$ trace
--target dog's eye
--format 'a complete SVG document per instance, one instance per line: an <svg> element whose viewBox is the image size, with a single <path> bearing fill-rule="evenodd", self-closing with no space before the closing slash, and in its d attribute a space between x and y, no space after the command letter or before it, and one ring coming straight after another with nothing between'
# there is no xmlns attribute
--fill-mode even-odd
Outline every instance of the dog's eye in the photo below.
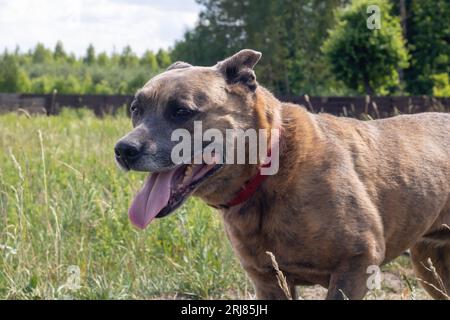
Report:
<svg viewBox="0 0 450 320"><path fill-rule="evenodd" d="M135 114L138 110L138 104L136 100L135 100L131 103L130 110L132 114Z"/></svg>
<svg viewBox="0 0 450 320"><path fill-rule="evenodd" d="M171 115L172 120L179 122L188 120L190 118L194 115L195 115L196 111L188 108L182 107L177 107L176 109L175 107Z"/></svg>

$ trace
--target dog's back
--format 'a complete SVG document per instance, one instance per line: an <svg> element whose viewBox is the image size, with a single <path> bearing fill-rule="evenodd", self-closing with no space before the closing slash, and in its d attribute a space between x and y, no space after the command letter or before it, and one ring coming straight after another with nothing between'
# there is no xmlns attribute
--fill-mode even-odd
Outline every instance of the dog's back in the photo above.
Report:
<svg viewBox="0 0 450 320"><path fill-rule="evenodd" d="M322 193L315 190L330 190L341 199L355 199L358 203L353 207L361 207L370 212L375 221L379 218L383 226L381 232L386 244L386 261L396 257L404 250L411 247L421 236L442 228L442 224L450 224L450 114L440 113L425 113L413 115L403 115L381 120L365 121L322 114L312 114L297 106L286 104L284 113L297 120L299 132L295 135L299 137L299 158L304 159L301 167L291 170L298 173L296 180L298 192L308 195L309 201L320 202L326 201ZM347 211L347 223L351 214ZM304 142L310 140L310 147ZM337 208L328 208L333 212Z"/></svg>
<svg viewBox="0 0 450 320"><path fill-rule="evenodd" d="M395 219L395 224L405 225L404 232L410 235L414 228L416 234L421 229L427 232L439 227L444 223L450 223L450 114L440 113L423 113L412 115L403 115L381 120L364 121L321 115L315 117L322 133L330 143L330 148L343 150L348 154L343 156L361 181L384 221L386 242L390 243L390 237L398 237L398 231L389 230L390 218ZM413 224L423 224L422 228L418 228ZM435 216L431 220L429 215Z"/></svg>

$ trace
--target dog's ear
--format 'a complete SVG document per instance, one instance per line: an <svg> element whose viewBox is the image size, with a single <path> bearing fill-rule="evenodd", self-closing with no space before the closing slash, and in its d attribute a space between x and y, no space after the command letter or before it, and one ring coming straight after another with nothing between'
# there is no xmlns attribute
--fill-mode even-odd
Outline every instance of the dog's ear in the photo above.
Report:
<svg viewBox="0 0 450 320"><path fill-rule="evenodd" d="M188 63L181 61L176 61L167 68L166 71L174 69L180 69L185 68L192 67L192 65Z"/></svg>
<svg viewBox="0 0 450 320"><path fill-rule="evenodd" d="M232 84L235 83L240 83L247 86L252 91L256 90L257 85L256 78L255 74L253 70L254 67L260 59L262 55L260 52L249 49L245 49L240 51L232 56L224 60L217 63L216 67L223 75L228 83Z"/></svg>

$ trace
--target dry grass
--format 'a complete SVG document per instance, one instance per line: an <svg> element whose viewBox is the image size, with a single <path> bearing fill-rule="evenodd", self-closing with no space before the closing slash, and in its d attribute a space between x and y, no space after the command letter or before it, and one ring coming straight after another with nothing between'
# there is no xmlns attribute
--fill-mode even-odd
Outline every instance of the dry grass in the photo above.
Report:
<svg viewBox="0 0 450 320"><path fill-rule="evenodd" d="M272 252L266 251L266 254L270 257L272 264L273 267L276 272L276 275L279 287L282 289L287 299L292 300L292 296L289 287L287 283L286 278L283 273L279 268L278 264L274 255Z"/></svg>
<svg viewBox="0 0 450 320"><path fill-rule="evenodd" d="M438 273L431 259L429 257L427 260L427 265L423 264L424 268L432 274L439 287L438 287L433 284L426 281L422 279L418 278L419 281L431 287L440 293L446 300L450 300L450 296L447 294L446 290L445 285L441 277Z"/></svg>

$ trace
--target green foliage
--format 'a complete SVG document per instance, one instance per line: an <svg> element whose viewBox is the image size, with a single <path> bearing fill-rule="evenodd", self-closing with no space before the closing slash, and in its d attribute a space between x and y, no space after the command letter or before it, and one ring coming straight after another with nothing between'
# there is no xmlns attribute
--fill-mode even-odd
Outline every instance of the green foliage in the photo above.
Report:
<svg viewBox="0 0 450 320"><path fill-rule="evenodd" d="M48 49L42 44L38 43L36 46L34 51L32 55L33 63L36 64L42 64L49 63L52 59L52 52Z"/></svg>
<svg viewBox="0 0 450 320"><path fill-rule="evenodd" d="M151 77L160 72L171 63L170 56L166 50L159 50L157 55L147 50L142 57L138 57L132 50L130 46L125 47L121 53L109 55L103 52L97 55L93 45L88 46L84 57L77 57L66 52L62 42L58 41L53 51L46 48L40 43L30 53L20 53L19 48L13 53L4 52L0 57L0 92L39 93L51 93L55 89L62 94L134 94L136 90L145 84Z"/></svg>
<svg viewBox="0 0 450 320"><path fill-rule="evenodd" d="M54 60L63 60L67 58L67 55L64 49L63 44L61 41L58 41L56 45L54 50L53 55Z"/></svg>
<svg viewBox="0 0 450 320"><path fill-rule="evenodd" d="M159 68L158 60L157 59L155 54L151 51L147 50L144 54L140 60L140 65L144 66L148 66L148 67L151 71L156 72Z"/></svg>
<svg viewBox="0 0 450 320"><path fill-rule="evenodd" d="M340 95L350 95L367 92L380 94L401 93L423 94L431 94L434 83L433 75L444 72L449 74L450 56L450 25L447 20L450 15L450 4L448 0L425 1L417 0L394 1L390 0L371 1L329 0L289 0L271 1L249 0L245 1L223 0L197 0L203 7L196 27L186 32L183 39L175 44L172 53L173 60L182 60L199 65L211 65L243 48L252 48L263 52L263 57L258 66L258 81L279 94ZM367 29L366 23L368 16L366 10L368 5L379 5L381 9L382 29L374 31ZM402 13L405 18L403 28L399 25ZM333 38L326 41L330 32ZM352 2L350 8L342 9Z"/></svg>
<svg viewBox="0 0 450 320"><path fill-rule="evenodd" d="M171 58L168 52L162 49L159 49L156 55L156 59L158 64L161 68L167 68L171 63Z"/></svg>
<svg viewBox="0 0 450 320"><path fill-rule="evenodd" d="M93 45L91 44L90 44L87 49L85 59L84 57L84 62L89 65L90 65L94 64L96 60L95 49Z"/></svg>
<svg viewBox="0 0 450 320"><path fill-rule="evenodd" d="M434 96L443 97L450 97L450 87L449 74L447 73L443 73L439 74L436 74L431 77L434 83L433 90L433 94Z"/></svg>
<svg viewBox="0 0 450 320"><path fill-rule="evenodd" d="M139 64L139 60L138 58L133 52L130 46L126 46L123 50L123 51L119 59L119 62L120 66L125 67L135 67Z"/></svg>
<svg viewBox="0 0 450 320"><path fill-rule="evenodd" d="M63 94L70 94L83 93L82 87L78 79L72 75L68 75L68 77L63 79L64 78L60 78L56 80L54 85L54 89L56 89L58 93Z"/></svg>
<svg viewBox="0 0 450 320"><path fill-rule="evenodd" d="M353 1L352 5L338 12L338 22L323 45L323 51L331 66L332 72L337 79L343 81L346 86L360 93L375 94L385 94L395 89L399 84L398 69L407 66L408 57L403 38L399 19L390 15L391 7L388 1L384 0L373 1L368 0ZM380 9L381 29L371 29L367 27L367 7L373 4L378 5Z"/></svg>
<svg viewBox="0 0 450 320"><path fill-rule="evenodd" d="M107 66L109 62L109 58L107 54L104 52L103 52L98 55L97 60L98 65L103 67Z"/></svg>
<svg viewBox="0 0 450 320"><path fill-rule="evenodd" d="M36 93L49 93L53 91L54 87L54 81L49 77L44 75L34 78L32 82L32 87L31 92ZM21 92L22 90L18 91ZM3 91L6 92L8 91Z"/></svg>
<svg viewBox="0 0 450 320"><path fill-rule="evenodd" d="M31 86L30 81L26 74L20 67L17 61L13 55L6 52L0 57L0 88L2 88L4 92L16 92L22 90L25 92L29 91Z"/></svg>
<svg viewBox="0 0 450 320"><path fill-rule="evenodd" d="M303 94L318 95L337 94L339 90L329 71L320 52L320 47L327 34L327 29L334 25L333 10L348 2L343 0L292 0L270 1L251 0L245 1L219 0L202 0L198 2L204 6L197 25L194 29L186 32L183 40L176 43L172 53L172 60L184 60L197 65L212 65L239 50L245 48L251 48L263 52L263 57L259 64L257 73L259 82L280 94Z"/></svg>
<svg viewBox="0 0 450 320"><path fill-rule="evenodd" d="M413 94L432 94L435 81L433 78L435 74L445 73L449 75L450 71L450 2L447 0L424 1L420 0L411 0L408 10L407 30L408 38L408 46L412 56L410 67L405 71L407 90Z"/></svg>
<svg viewBox="0 0 450 320"><path fill-rule="evenodd" d="M168 67L172 61L183 60L195 65L212 65L243 48L251 48L264 52L257 68L258 81L279 95L350 95L366 93L375 94L410 94L419 95L445 92L445 75L450 76L450 25L447 20L450 15L450 2L446 0L425 1L417 0L394 1L390 0L288 0L272 1L250 0L243 1L225 0L196 0L203 7L196 26L185 33L181 41L176 42L172 50L147 51L141 56L137 56L130 46L112 54L103 52L97 53L93 44L88 47L83 57L78 57L65 51L63 44L60 40L52 51L39 44L27 53L21 53L19 47L11 53L0 54L0 92L21 92L50 93L56 88L61 92L98 94L102 93L132 94L150 78ZM366 7L375 4L381 6L381 30L369 30L366 25L367 17Z"/></svg>
<svg viewBox="0 0 450 320"><path fill-rule="evenodd" d="M17 72L17 85L16 90L19 91L19 90L25 93L30 93L32 88L32 83L25 71L23 69L19 68Z"/></svg>

